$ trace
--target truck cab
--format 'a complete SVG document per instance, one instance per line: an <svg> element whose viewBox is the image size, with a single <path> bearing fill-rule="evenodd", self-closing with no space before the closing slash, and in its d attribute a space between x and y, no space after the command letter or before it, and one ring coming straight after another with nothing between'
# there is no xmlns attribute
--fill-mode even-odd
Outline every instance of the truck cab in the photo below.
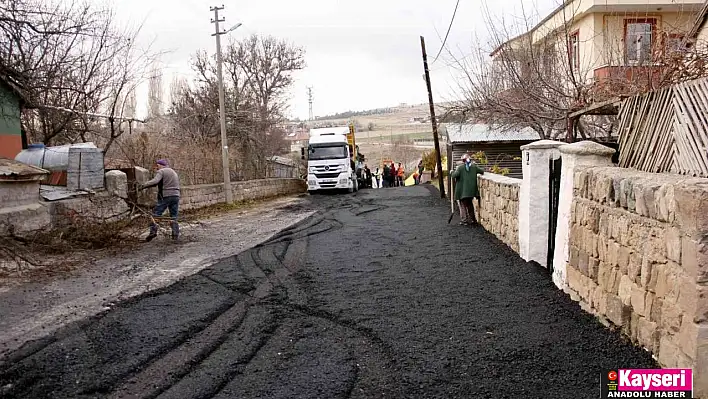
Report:
<svg viewBox="0 0 708 399"><path fill-rule="evenodd" d="M356 147L352 145L350 136L350 127L343 127L312 129L306 154L308 171L307 179L308 191L313 192L324 190L346 190L350 192L357 191L359 186L357 179L355 157Z"/></svg>

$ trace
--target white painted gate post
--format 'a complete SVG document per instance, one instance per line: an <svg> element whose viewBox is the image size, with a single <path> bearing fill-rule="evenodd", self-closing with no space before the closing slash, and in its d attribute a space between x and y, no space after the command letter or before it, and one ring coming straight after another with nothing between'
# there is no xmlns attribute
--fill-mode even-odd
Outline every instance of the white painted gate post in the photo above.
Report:
<svg viewBox="0 0 708 399"><path fill-rule="evenodd" d="M522 162L523 180L520 188L519 199L519 242L520 256L527 261L534 261L545 267L547 262L549 222L549 160L560 158L560 153L558 148L566 143L550 140L540 140L521 147L522 153Z"/></svg>
<svg viewBox="0 0 708 399"><path fill-rule="evenodd" d="M562 162L558 214L555 247L553 262L553 281L558 288L565 290L566 286L566 268L569 258L570 217L574 192L574 172L578 167L597 166L612 166L611 158L616 150L591 141L582 141L576 143L563 145L559 148L562 158Z"/></svg>

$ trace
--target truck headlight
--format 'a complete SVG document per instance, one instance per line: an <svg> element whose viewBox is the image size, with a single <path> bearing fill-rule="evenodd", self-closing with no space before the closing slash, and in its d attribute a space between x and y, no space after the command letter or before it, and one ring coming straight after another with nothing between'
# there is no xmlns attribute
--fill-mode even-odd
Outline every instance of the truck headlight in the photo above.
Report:
<svg viewBox="0 0 708 399"><path fill-rule="evenodd" d="M339 183L342 184L347 184L348 182L348 178L340 178Z"/></svg>

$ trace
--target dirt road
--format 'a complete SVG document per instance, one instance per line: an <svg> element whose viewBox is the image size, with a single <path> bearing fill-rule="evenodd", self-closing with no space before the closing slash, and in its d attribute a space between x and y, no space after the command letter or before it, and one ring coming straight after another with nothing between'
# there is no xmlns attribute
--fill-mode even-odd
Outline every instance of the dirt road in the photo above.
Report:
<svg viewBox="0 0 708 399"><path fill-rule="evenodd" d="M656 368L649 355L605 328L554 287L547 274L522 261L517 255L483 230L446 225L449 206L423 187L362 191L355 195L310 197L308 204L319 212L256 247L220 261L168 287L119 303L103 314L77 322L4 357L0 366L0 396L27 398L258 398L454 398L597 398L601 371L610 368Z"/></svg>

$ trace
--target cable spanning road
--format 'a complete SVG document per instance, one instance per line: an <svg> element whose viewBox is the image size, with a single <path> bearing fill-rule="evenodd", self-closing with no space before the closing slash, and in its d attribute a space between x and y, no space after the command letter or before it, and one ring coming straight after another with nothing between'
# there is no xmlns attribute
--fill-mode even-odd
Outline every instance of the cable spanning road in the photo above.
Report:
<svg viewBox="0 0 708 399"><path fill-rule="evenodd" d="M523 262L509 249L482 230L446 225L449 208L424 186L362 191L355 195L313 196L307 201L320 212L261 245L222 261L169 287L126 301L102 315L76 323L46 338L30 343L0 361L0 398L451 398L597 398L600 374L603 369L622 367L656 367L648 354L609 332L553 286L547 274Z"/></svg>

